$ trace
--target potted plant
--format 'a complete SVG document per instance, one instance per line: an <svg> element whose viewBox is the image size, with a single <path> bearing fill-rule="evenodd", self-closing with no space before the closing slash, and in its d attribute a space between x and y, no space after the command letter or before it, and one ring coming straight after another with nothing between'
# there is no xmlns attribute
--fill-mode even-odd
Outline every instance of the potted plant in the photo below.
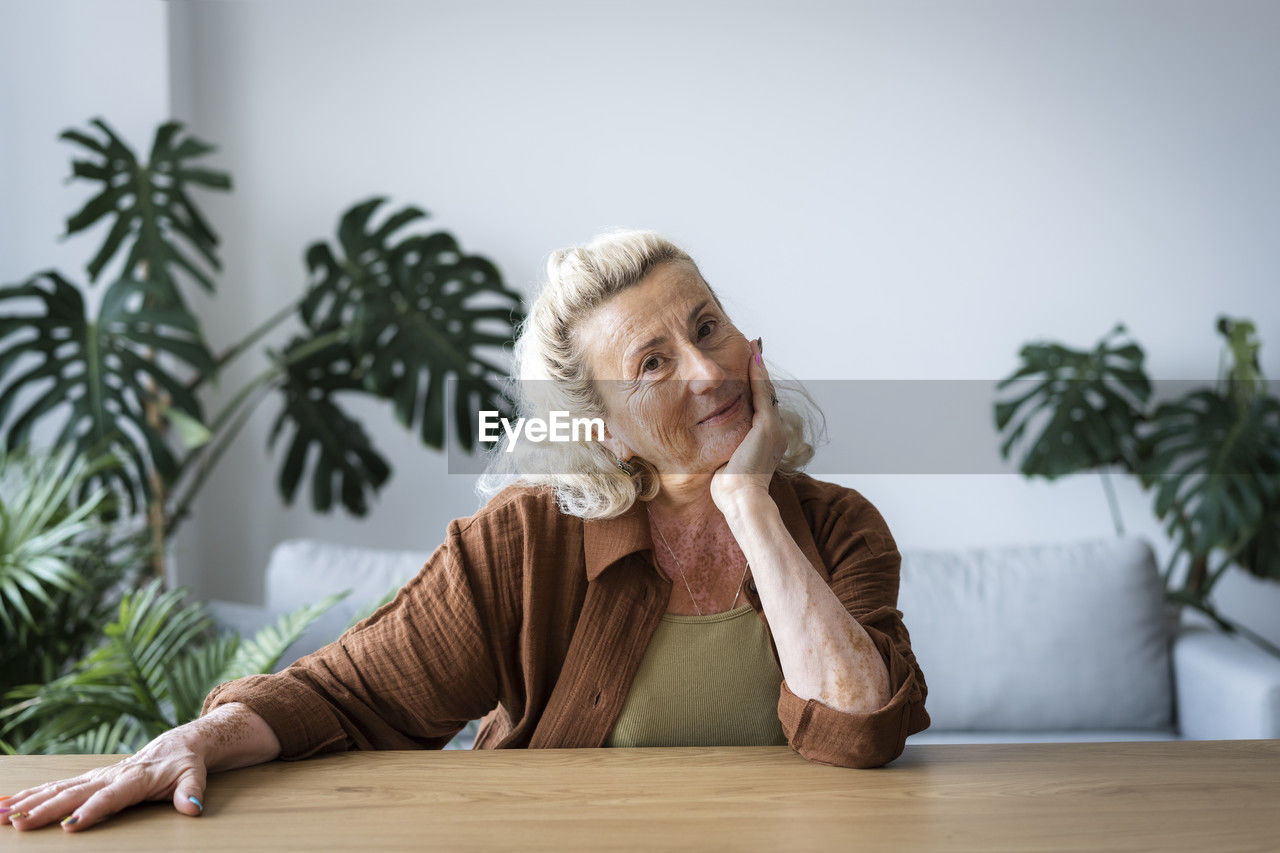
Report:
<svg viewBox="0 0 1280 853"><path fill-rule="evenodd" d="M496 266L482 256L464 253L452 234L407 230L428 215L416 206L403 207L375 224L374 215L387 199L374 196L342 214L334 241L314 241L305 251L308 280L297 297L216 356L183 293L193 285L213 294L219 240L194 200L195 189L229 190L229 175L195 162L216 149L169 121L157 129L148 158L140 159L101 118L93 120L97 133L68 128L60 137L79 146L85 156L72 162L72 178L87 181L98 190L67 223L67 237L100 224L109 225L101 246L86 267L90 287L107 281L97 313L89 312L81 287L51 268L0 290L0 425L11 448L25 444L37 422L58 428L54 446L68 444L95 463L81 496L98 484L108 491L99 511L109 518L144 515L151 534L153 574L164 578L164 545L187 516L200 486L257 405L273 396L279 406L267 444L290 432L276 478L281 497L290 504L307 477L313 508L327 513L337 501L354 516L367 514L368 500L390 477L391 467L342 404L343 395L366 395L390 402L395 417L431 448L444 449L447 380L455 387L452 415L461 447L470 454L477 443L470 412L476 407L510 414L513 407L501 386L504 370L492 357L511 341L524 315L522 295L506 286ZM207 415L200 394L233 361L290 319L297 328L282 348L263 347L271 365L240 388L218 412ZM114 258L124 258L115 275L105 274ZM14 404L24 392L32 399L18 410Z"/></svg>
<svg viewBox="0 0 1280 853"><path fill-rule="evenodd" d="M1118 535L1124 532L1108 471L1113 468L1135 475L1144 489L1154 491L1154 511L1175 544L1162 576L1168 601L1176 610L1185 606L1204 613L1226 632L1239 632L1280 657L1280 648L1246 627L1220 614L1211 601L1211 591L1228 567L1235 565L1262 579L1280 580L1280 399L1270 393L1258 363L1259 344L1253 322L1221 316L1215 326L1225 340L1218 380L1213 387L1192 387L1173 399L1154 402L1151 382L1143 368L1144 352L1118 324L1090 350L1078 351L1050 341L1022 346L1020 368L996 385L999 392L1017 383L1019 392L994 404L995 425L1002 435L1001 456L1008 459L1016 443L1023 451L1019 467L1024 476L1051 479L1086 470L1100 471ZM1175 588L1171 577L1176 564L1188 567L1182 585Z"/></svg>
<svg viewBox="0 0 1280 853"><path fill-rule="evenodd" d="M295 299L216 354L184 294L193 286L214 294L219 240L195 201L196 190L230 190L231 176L196 162L216 149L170 121L157 128L149 154L143 160L100 118L87 129L67 129L60 138L78 146L82 156L72 161L72 178L91 183L96 192L67 222L66 237L105 224L105 238L87 266L87 287L50 268L0 289L0 445L26 455L35 426L49 426L58 465L19 476L30 486L0 506L11 559L0 565L0 617L8 648L26 648L27 655L6 656L0 698L17 701L0 711L0 750L132 752L156 733L191 718L217 682L270 669L311 621L346 592L285 616L250 639L218 634L202 604L185 601L185 590L165 590L165 550L203 483L255 408L269 397L279 404L267 446L287 435L276 480L283 500L290 504L306 480L314 509L327 513L339 502L350 514L366 515L369 499L390 477L391 467L341 403L346 395L367 395L390 402L394 416L430 447L444 449L446 417L451 414L465 452L477 445L469 414L477 406L510 415L512 407L502 388L503 369L491 356L509 343L524 316L522 295L506 286L494 263L463 251L452 234L416 230L426 211L408 205L375 222L385 197L363 200L342 213L333 241L317 240L305 249L306 281ZM238 359L290 320L295 328L282 347L262 347L270 364L211 415L200 397ZM93 311L85 294L96 285L104 289ZM452 411L446 411L445 382L455 387Z"/></svg>
<svg viewBox="0 0 1280 853"><path fill-rule="evenodd" d="M161 591L159 579L151 579L138 591L130 586L146 570L142 558L151 544L145 526L131 531L93 514L106 495L101 486L82 503L74 496L93 474L90 464L66 447L51 455L0 447L0 642L19 653L5 655L0 666L0 750L6 753L133 752L162 731L198 717L204 696L222 680L273 670L280 656L311 622L347 593L341 593L282 617L247 641L234 632L218 634L203 604L184 602L185 590Z"/></svg>

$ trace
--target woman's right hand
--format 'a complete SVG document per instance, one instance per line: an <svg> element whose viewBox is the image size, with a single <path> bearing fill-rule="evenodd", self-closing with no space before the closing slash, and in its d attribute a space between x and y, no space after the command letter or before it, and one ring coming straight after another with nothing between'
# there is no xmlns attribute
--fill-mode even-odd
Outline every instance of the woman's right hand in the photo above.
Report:
<svg viewBox="0 0 1280 853"><path fill-rule="evenodd" d="M178 811L194 817L201 814L207 775L206 757L189 727L181 726L162 733L137 752L116 763L92 770L72 778L47 783L20 791L0 802L0 824L7 823L20 830L33 829L60 820L64 830L79 831L89 828L128 806L147 800L171 800Z"/></svg>

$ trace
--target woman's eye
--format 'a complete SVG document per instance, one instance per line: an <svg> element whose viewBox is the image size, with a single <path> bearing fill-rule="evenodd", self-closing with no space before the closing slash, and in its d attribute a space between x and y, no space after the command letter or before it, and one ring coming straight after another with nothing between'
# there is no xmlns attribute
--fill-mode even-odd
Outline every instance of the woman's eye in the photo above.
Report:
<svg viewBox="0 0 1280 853"><path fill-rule="evenodd" d="M656 368L656 363L658 360L656 356L650 356L642 365L642 370L647 372Z"/></svg>
<svg viewBox="0 0 1280 853"><path fill-rule="evenodd" d="M709 328L714 329L715 325L715 321L705 321L699 328L699 332L701 333L703 329ZM709 331L705 334L709 335L711 332ZM705 337L705 335L700 335L701 337Z"/></svg>

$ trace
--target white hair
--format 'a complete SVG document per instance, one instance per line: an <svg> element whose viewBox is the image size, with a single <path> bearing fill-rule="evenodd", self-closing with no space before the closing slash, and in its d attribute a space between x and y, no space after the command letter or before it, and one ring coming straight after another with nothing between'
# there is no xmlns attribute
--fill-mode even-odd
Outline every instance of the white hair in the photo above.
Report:
<svg viewBox="0 0 1280 853"><path fill-rule="evenodd" d="M654 231L617 229L599 235L584 246L556 250L547 258L546 281L519 329L514 347L513 381L505 383L518 417L544 417L550 411L569 411L603 419L606 411L585 365L586 359L575 334L578 324L602 302L639 282L659 265L683 261L698 270L690 255ZM599 441L514 442L508 437L488 453L485 470L476 483L477 493L486 501L509 486L520 484L553 488L561 511L584 519L613 517L628 510L636 500L652 500L660 489L657 468L637 455L628 461L634 473L623 472L612 453ZM825 419L813 398L797 383L774 380L779 412L786 429L787 447L777 469L783 476L796 474L814 457L815 429L825 430ZM717 294L707 285L716 304L724 311Z"/></svg>

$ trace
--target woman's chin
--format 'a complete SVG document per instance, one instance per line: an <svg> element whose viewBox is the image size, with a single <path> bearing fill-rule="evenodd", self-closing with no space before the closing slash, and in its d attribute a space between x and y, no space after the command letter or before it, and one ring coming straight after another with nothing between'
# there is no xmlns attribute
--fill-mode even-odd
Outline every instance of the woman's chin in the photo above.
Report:
<svg viewBox="0 0 1280 853"><path fill-rule="evenodd" d="M734 429L726 428L721 434L707 437L703 443L702 460L709 466L709 470L713 471L726 463L737 449L749 431L750 423L740 428Z"/></svg>

